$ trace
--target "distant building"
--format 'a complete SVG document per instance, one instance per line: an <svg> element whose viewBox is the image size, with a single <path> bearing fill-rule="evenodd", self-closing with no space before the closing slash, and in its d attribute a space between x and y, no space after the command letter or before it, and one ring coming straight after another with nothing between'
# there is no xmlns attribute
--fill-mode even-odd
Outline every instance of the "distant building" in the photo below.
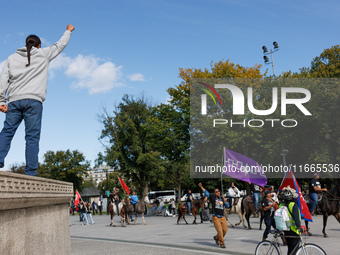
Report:
<svg viewBox="0 0 340 255"><path fill-rule="evenodd" d="M86 178L84 175L84 181L88 181L92 179L94 181L95 185L98 185L101 181L106 180L106 166L100 166L98 167L93 169L88 172L88 176ZM108 168L107 172L108 174L110 173L118 170L118 168Z"/></svg>

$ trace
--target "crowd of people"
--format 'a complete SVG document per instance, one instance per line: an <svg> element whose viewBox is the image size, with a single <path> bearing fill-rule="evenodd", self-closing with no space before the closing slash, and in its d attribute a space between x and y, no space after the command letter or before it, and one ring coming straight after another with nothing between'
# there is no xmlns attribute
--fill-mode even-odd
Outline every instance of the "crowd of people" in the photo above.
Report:
<svg viewBox="0 0 340 255"><path fill-rule="evenodd" d="M277 209L284 206L288 208L289 218L291 225L289 229L284 231L286 236L286 241L289 253L292 251L299 240L297 237L300 233L301 229L301 214L296 199L299 196L295 190L289 187L284 188L281 193L280 199L278 199L277 192L272 188L265 188L255 184L250 184L251 190L253 195L256 213L255 218L262 209L262 215L266 227L263 233L262 240L267 240L271 228L276 228L274 218L274 214ZM201 223L204 221L209 221L213 223L217 233L213 238L217 245L225 249L224 238L228 230L226 219L224 216L224 209L228 208L237 203L238 199L246 194L238 189L232 181L228 190L228 197L225 197L216 187L211 194L206 190L201 183L197 184L202 191L202 199L204 205L199 212L201 219ZM83 226L95 223L91 214L101 213L102 201L89 203L81 201L79 205L79 216ZM176 204L175 200L165 201L161 198L155 197L152 203L151 211L153 215L161 213L164 209L168 216L176 217ZM309 192L312 203L310 210L314 214L317 201L317 194L328 189L322 189L319 180L320 176L315 174L315 178L310 181L308 193ZM110 203L113 203L118 209L118 205L122 200L119 194L119 188L115 188L110 195ZM184 204L189 213L192 206L193 198L191 191L188 189L187 198ZM130 199L134 212L136 209L136 204L140 201L136 193L133 189ZM131 213L131 221L133 221Z"/></svg>

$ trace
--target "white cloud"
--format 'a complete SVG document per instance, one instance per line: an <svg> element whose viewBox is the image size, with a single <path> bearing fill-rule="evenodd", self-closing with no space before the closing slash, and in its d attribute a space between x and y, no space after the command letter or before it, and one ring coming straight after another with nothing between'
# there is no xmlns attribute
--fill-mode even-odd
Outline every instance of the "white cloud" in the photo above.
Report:
<svg viewBox="0 0 340 255"><path fill-rule="evenodd" d="M145 81L144 76L144 75L140 73L136 73L128 76L126 77L131 81L143 81L143 82Z"/></svg>
<svg viewBox="0 0 340 255"><path fill-rule="evenodd" d="M62 53L49 64L49 79L52 80L55 76L55 72L59 70L63 70L67 77L74 79L70 87L74 88L87 89L90 95L98 93L105 93L116 87L125 86L123 78L122 66L118 66L112 62L108 61L89 55L79 55L73 58ZM131 81L145 81L143 74L139 73L135 73L126 77ZM4 67L5 60L0 63L0 71Z"/></svg>
<svg viewBox="0 0 340 255"><path fill-rule="evenodd" d="M121 73L122 66L117 66L113 63L108 61L101 64L102 60L98 58L92 56L88 56L78 55L76 58L72 59L68 65L65 73L68 77L78 79L72 85L72 87L77 88L88 88L89 94L104 93L110 91L113 87L123 86L123 83L121 82L122 72Z"/></svg>
<svg viewBox="0 0 340 255"><path fill-rule="evenodd" d="M0 75L1 73L3 68L6 61L7 60L0 62Z"/></svg>
<svg viewBox="0 0 340 255"><path fill-rule="evenodd" d="M49 79L52 80L55 76L55 70L66 69L68 66L72 61L72 59L64 54L63 53L61 54L51 62L50 61L49 70L48 76L49 74Z"/></svg>

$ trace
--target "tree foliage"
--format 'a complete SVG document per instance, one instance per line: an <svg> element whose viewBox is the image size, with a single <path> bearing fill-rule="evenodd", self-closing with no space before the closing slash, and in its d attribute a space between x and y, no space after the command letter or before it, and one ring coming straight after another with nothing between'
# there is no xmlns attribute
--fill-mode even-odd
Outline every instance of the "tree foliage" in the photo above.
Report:
<svg viewBox="0 0 340 255"><path fill-rule="evenodd" d="M90 162L86 160L83 154L77 150L72 151L68 150L66 151L57 151L55 152L51 151L47 151L44 155L44 160L38 169L37 176L42 177L63 181L69 182L73 183L74 190L82 191L83 175L87 175L90 168Z"/></svg>
<svg viewBox="0 0 340 255"><path fill-rule="evenodd" d="M120 166L120 172L124 175L125 179L129 179L137 188L142 194L147 194L147 189L150 185L150 183L154 182L163 170L161 162L160 153L154 150L148 145L147 136L147 121L151 116L151 105L145 97L134 98L134 96L124 95L122 101L114 110L110 115L104 108L104 113L101 114L101 120L104 126L100 138L107 146L104 158L109 166Z"/></svg>
<svg viewBox="0 0 340 255"><path fill-rule="evenodd" d="M10 165L10 171L14 173L23 174L25 174L25 163L12 163L14 164Z"/></svg>

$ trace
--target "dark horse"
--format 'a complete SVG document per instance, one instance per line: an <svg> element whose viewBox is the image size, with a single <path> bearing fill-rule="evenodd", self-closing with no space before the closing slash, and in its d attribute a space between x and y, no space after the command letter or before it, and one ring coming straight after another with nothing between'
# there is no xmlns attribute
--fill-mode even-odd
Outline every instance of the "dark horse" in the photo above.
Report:
<svg viewBox="0 0 340 255"><path fill-rule="evenodd" d="M325 230L327 223L328 216L333 215L337 220L340 224L339 206L340 198L340 186L338 183L335 187L326 192L324 192L321 200L318 205L321 212L322 212L323 216L323 228L322 232L324 235L324 237L328 237L328 236L325 231ZM308 225L308 221L305 221L306 226L309 235L313 235L309 231Z"/></svg>
<svg viewBox="0 0 340 255"><path fill-rule="evenodd" d="M193 200L191 208L191 213L193 214L194 218L193 224L197 224L196 222L196 218L200 208L203 209L204 209L204 201L201 199L197 201L195 200ZM177 223L178 225L180 220L183 216L184 221L185 221L187 225L188 223L185 218L185 213L188 213L188 208L186 207L182 207L186 204L182 203L184 204L179 205L178 210L178 218Z"/></svg>
<svg viewBox="0 0 340 255"><path fill-rule="evenodd" d="M251 215L256 213L255 205L255 201L253 197L254 196L247 196L243 198L241 208L242 214L244 219L244 216L247 221L248 227L250 229L252 229L250 225L249 219ZM245 227L246 229L246 226Z"/></svg>

